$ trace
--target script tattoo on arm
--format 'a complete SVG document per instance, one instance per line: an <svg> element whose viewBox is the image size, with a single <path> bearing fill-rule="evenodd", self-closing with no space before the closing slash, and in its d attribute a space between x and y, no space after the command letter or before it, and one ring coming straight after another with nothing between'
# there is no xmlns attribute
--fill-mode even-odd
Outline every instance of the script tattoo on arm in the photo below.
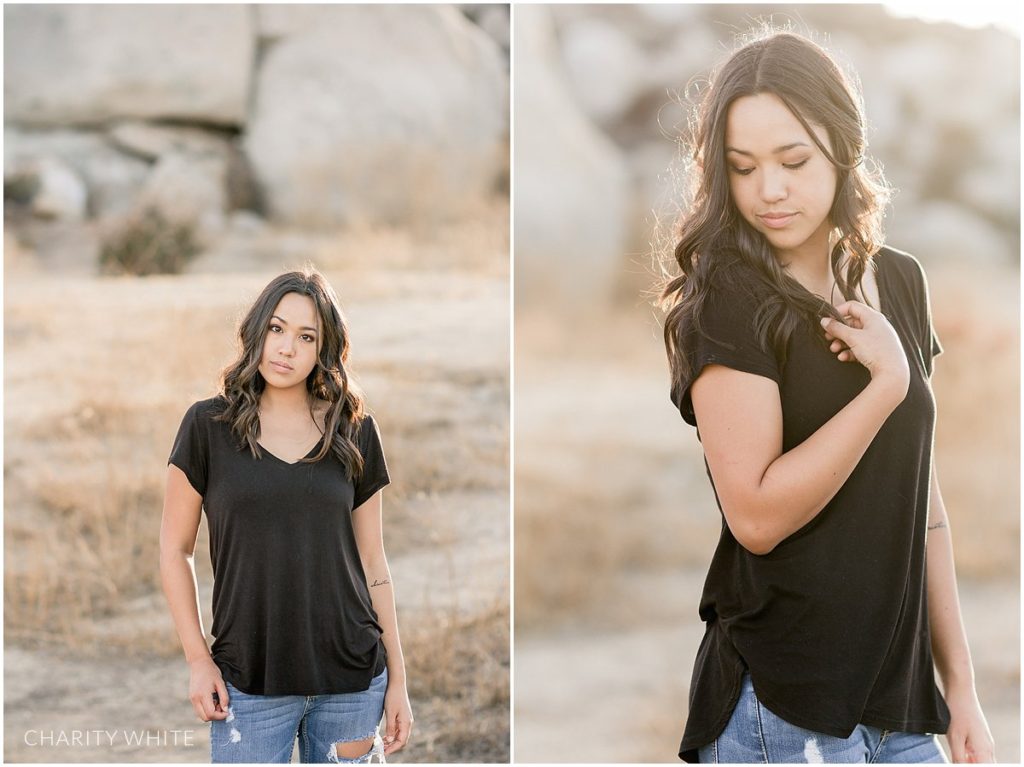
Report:
<svg viewBox="0 0 1024 767"><path fill-rule="evenodd" d="M928 531L940 528L946 527L946 521L947 520L943 519L935 523L928 525L927 527Z"/></svg>
<svg viewBox="0 0 1024 767"><path fill-rule="evenodd" d="M373 583L369 587L373 587L390 583L390 579L379 580L375 579Z"/></svg>

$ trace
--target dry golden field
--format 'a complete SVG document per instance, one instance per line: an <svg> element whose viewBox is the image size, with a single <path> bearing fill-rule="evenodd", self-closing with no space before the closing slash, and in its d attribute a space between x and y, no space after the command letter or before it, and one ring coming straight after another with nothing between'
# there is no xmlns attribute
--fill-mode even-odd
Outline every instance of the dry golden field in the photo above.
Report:
<svg viewBox="0 0 1024 767"><path fill-rule="evenodd" d="M389 761L509 761L509 536L508 203L498 201L483 207L469 220L431 230L367 229L327 237L274 229L205 254L181 276L97 278L77 254L91 250L88 239L44 259L5 238L5 759L29 762L101 761L209 762L208 725L197 720L187 698L188 672L159 583L158 537L168 454L181 417L191 402L214 395L218 371L233 356L236 321L270 278L310 258L338 291L353 336L353 370L381 427L393 483L384 493L385 540L395 587L415 721L412 743ZM167 743L32 746L39 733L117 729L164 737ZM205 628L210 629L211 576L205 518L195 556Z"/></svg>
<svg viewBox="0 0 1024 767"><path fill-rule="evenodd" d="M669 402L667 366L655 314L638 296L642 281L639 272L614 310L584 312L556 306L517 305L515 324L515 621L516 761L674 762L685 718L689 675L704 628L696 613L703 582L721 523L695 434ZM936 467L951 521L963 613L973 655L979 696L995 737L997 759L1010 763L1020 759L1019 456L1019 271L984 271L927 265L936 327L946 352L936 360L933 382L938 408Z"/></svg>

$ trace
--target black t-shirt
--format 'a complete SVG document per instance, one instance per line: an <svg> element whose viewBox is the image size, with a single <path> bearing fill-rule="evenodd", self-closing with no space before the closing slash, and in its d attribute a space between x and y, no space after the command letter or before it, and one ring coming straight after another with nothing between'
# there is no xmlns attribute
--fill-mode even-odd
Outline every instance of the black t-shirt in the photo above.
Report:
<svg viewBox="0 0 1024 767"><path fill-rule="evenodd" d="M219 396L192 404L181 422L168 462L179 467L202 498L210 530L210 552L214 576L212 600L214 641L211 653L224 678L245 693L268 695L314 695L363 691L385 667L386 654L354 537L351 512L390 482L377 425L370 414L362 418L357 444L364 459L363 475L354 484L333 452L316 463L286 463L261 447L262 458L254 458L248 448L239 449L228 423L211 420L227 403ZM305 457L318 453L324 437Z"/></svg>
<svg viewBox="0 0 1024 767"><path fill-rule="evenodd" d="M950 713L935 683L926 598L925 549L936 402L929 382L933 357L943 350L932 328L927 283L921 265L912 255L885 247L874 257L881 310L898 333L908 357L911 378L907 396L887 419L846 482L819 514L764 555L753 555L735 540L723 515L721 533L700 598L699 615L706 625L692 674L688 716L678 755L682 760L696 763L698 748L712 742L726 726L737 700L743 671L749 668L757 697L769 709L792 724L838 737L848 737L859 723L893 730L945 733ZM706 364L717 363L772 379L779 385L784 425L783 451L789 451L806 440L867 386L871 374L857 362L841 362L813 337L802 322L789 340L785 365L758 345L753 327L754 312L764 289L738 260L720 273L702 312L703 327L716 341L701 337L691 328L683 339L695 369L676 403L687 423L697 426L688 386Z"/></svg>

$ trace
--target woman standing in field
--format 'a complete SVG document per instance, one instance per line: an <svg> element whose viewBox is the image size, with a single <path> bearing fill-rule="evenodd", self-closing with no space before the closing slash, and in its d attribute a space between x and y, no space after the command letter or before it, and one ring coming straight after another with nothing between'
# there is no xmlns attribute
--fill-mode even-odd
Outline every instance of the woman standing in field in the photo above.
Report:
<svg viewBox="0 0 1024 767"><path fill-rule="evenodd" d="M265 288L240 324L240 357L223 372L218 396L193 403L183 418L170 454L160 543L162 583L191 673L190 697L198 718L210 722L212 762L289 762L297 736L301 762L379 762L406 744L412 723L392 585L382 538L381 489L390 482L377 425L345 368L349 354L349 334L334 291L318 271L308 268L278 276ZM197 602L197 585L191 564L202 508L206 508L214 576L212 650L207 648ZM378 734L382 713L387 723L384 739Z"/></svg>
<svg viewBox="0 0 1024 767"><path fill-rule="evenodd" d="M973 668L959 608L949 525L933 461L935 402L930 382L934 357L943 351L932 327L926 276L916 257L882 245L881 223L888 192L880 173L869 170L860 95L825 50L800 35L774 32L738 48L713 77L692 122L695 192L673 255L680 274L665 285L665 342L672 374L672 397L686 422L696 427L723 520L698 611L706 626L692 675L688 717L678 756L689 762L945 762L936 733L945 733L954 761L992 762L993 741L976 695ZM935 686L935 665L943 680L943 693Z"/></svg>

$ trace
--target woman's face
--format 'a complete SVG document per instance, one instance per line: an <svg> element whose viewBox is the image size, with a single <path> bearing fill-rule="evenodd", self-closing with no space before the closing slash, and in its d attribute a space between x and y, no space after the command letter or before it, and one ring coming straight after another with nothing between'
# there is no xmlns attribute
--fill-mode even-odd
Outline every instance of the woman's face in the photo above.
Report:
<svg viewBox="0 0 1024 767"><path fill-rule="evenodd" d="M316 309L313 301L310 297L296 293L287 293L279 301L268 323L259 370L269 386L288 388L295 385L303 385L316 363L320 341Z"/></svg>
<svg viewBox="0 0 1024 767"><path fill-rule="evenodd" d="M831 226L828 217L835 195L837 180L836 169L814 143L801 123L775 95L763 93L736 99L729 108L726 124L726 160L732 199L743 218L756 230L765 236L785 266L794 258L827 258ZM823 127L811 124L820 142L832 151L827 132Z"/></svg>

